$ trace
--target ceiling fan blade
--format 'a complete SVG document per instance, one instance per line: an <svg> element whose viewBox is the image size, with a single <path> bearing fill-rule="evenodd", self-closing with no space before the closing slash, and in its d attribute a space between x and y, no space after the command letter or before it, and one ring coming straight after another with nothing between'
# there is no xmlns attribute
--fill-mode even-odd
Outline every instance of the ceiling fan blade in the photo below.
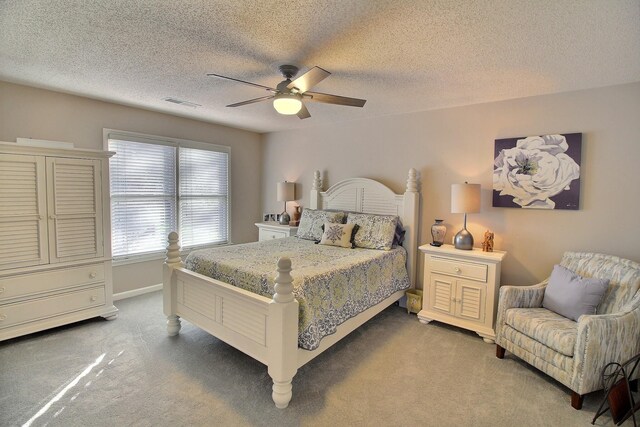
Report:
<svg viewBox="0 0 640 427"><path fill-rule="evenodd" d="M304 104L305 103L302 103L300 111L297 114L297 116L301 119L305 119L311 117L311 116L308 110Z"/></svg>
<svg viewBox="0 0 640 427"><path fill-rule="evenodd" d="M304 92L304 98L310 101L349 106L359 107L363 107L367 101L363 99L352 98L322 93L314 92Z"/></svg>
<svg viewBox="0 0 640 427"><path fill-rule="evenodd" d="M276 96L274 95L270 95L268 96L262 97L249 100L228 105L225 107L237 107L250 104L259 102L274 98Z"/></svg>
<svg viewBox="0 0 640 427"><path fill-rule="evenodd" d="M212 73L207 73L207 76L212 76L237 82L249 85L267 90L276 93L277 91L276 89L261 85L241 80L229 77L216 74Z"/></svg>
<svg viewBox="0 0 640 427"><path fill-rule="evenodd" d="M297 88L299 93L303 93L310 89L317 84L329 76L331 73L319 67L316 66L301 76L297 78L287 85L287 88L290 89Z"/></svg>

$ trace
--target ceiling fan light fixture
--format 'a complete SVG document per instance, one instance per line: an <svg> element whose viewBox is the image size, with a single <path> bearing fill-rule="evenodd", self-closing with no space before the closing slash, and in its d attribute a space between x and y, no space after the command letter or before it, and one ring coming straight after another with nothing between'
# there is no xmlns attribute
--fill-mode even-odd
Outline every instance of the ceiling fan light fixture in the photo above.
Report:
<svg viewBox="0 0 640 427"><path fill-rule="evenodd" d="M273 94L227 105L227 107L238 107L269 100L273 100L274 109L281 115L296 115L300 119L306 119L312 116L303 102L303 98L307 101L356 107L363 107L367 100L308 91L329 76L331 73L319 67L315 66L299 77L292 80L299 70L295 65L282 65L278 68L285 79L274 88L209 72L207 75L245 84L266 90Z"/></svg>
<svg viewBox="0 0 640 427"><path fill-rule="evenodd" d="M300 95L294 94L290 94L282 93L277 95L273 101L273 105L275 109L279 114L288 115L295 115L300 111L302 107L302 103Z"/></svg>

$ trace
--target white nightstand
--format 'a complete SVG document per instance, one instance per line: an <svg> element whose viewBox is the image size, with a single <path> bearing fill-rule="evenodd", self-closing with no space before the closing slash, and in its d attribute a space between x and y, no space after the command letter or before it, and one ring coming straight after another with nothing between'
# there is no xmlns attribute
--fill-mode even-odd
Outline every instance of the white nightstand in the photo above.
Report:
<svg viewBox="0 0 640 427"><path fill-rule="evenodd" d="M255 223L259 230L259 241L263 241L267 240L283 238L292 236L296 235L298 227L286 225L282 225L276 222L261 222L259 223Z"/></svg>
<svg viewBox="0 0 640 427"><path fill-rule="evenodd" d="M435 320L474 331L488 343L493 343L495 339L495 323L500 283L501 262L507 253L502 251L484 252L478 248L471 250L459 250L450 245L435 247L428 244L418 247L425 254L423 309L418 313L419 321L425 324Z"/></svg>

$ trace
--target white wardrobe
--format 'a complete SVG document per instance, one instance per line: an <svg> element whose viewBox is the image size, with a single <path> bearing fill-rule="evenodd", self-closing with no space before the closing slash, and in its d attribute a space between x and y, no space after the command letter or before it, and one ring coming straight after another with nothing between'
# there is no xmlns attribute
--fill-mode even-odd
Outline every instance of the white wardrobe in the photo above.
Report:
<svg viewBox="0 0 640 427"><path fill-rule="evenodd" d="M43 148L0 142L0 341L41 330L97 316L112 319L118 315L113 303L111 267L110 218L108 158L114 153L94 150Z"/></svg>

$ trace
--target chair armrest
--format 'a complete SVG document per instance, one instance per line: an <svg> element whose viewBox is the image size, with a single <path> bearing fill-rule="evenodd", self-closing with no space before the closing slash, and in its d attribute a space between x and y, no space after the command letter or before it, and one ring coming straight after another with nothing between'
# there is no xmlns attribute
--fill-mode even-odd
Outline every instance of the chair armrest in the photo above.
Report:
<svg viewBox="0 0 640 427"><path fill-rule="evenodd" d="M499 305L504 306L505 310L509 308L532 308L541 307L545 289L548 282L545 281L538 284L529 286L504 286L500 287Z"/></svg>
<svg viewBox="0 0 640 427"><path fill-rule="evenodd" d="M640 293L633 303L626 306L632 310L612 314L592 315L583 315L578 320L578 332L575 351L574 374L572 380L574 387L570 387L581 395L603 388L601 374L604 366L611 362L622 363L640 353L640 341L639 337L640 325ZM638 371L634 375L638 377Z"/></svg>
<svg viewBox="0 0 640 427"><path fill-rule="evenodd" d="M505 313L507 309L514 308L532 308L541 307L548 279L538 284L529 286L501 286L499 294L499 299L496 324L496 339L500 336L501 330L504 323Z"/></svg>

